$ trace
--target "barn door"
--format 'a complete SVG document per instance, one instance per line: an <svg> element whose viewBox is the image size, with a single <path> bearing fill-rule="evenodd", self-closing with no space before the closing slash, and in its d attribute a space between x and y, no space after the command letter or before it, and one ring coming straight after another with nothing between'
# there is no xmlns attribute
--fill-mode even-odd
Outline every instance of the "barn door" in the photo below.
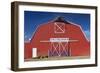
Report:
<svg viewBox="0 0 100 73"><path fill-rule="evenodd" d="M33 48L32 51L32 57L37 57L37 48Z"/></svg>

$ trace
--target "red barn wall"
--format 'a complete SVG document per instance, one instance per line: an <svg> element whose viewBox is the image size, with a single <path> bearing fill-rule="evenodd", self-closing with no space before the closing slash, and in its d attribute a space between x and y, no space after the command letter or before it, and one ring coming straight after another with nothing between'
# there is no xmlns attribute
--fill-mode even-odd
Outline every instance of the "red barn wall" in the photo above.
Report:
<svg viewBox="0 0 100 73"><path fill-rule="evenodd" d="M25 43L25 58L32 58L32 48L37 48L38 56L47 56L48 54L48 49L50 49L51 45L51 43L47 42L46 43L42 42L39 41L48 40L51 38L70 38L72 40L79 40L79 41L71 43L70 42L71 54L73 56L85 56L90 55L90 43L86 38L83 32L82 31L81 27L77 25L65 23L64 22L65 26L65 33L54 33L54 23L56 22L50 22L46 24L44 24L39 26L31 40L30 43Z"/></svg>

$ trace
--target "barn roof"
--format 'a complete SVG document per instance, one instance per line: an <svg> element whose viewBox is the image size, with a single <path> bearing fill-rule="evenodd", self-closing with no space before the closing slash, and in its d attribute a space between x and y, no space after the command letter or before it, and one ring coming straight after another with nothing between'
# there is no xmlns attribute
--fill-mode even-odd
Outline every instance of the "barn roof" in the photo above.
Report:
<svg viewBox="0 0 100 73"><path fill-rule="evenodd" d="M53 22L62 22L67 24L71 24L77 26L78 27L82 27L79 25L74 23L64 19L66 17L59 16L58 15L55 19L50 22L44 23L47 24ZM29 39L26 41L24 41L29 43L33 36L33 33L31 37L29 41ZM44 24L43 23L43 25L44 25ZM82 30L82 29L81 28L81 30Z"/></svg>
<svg viewBox="0 0 100 73"><path fill-rule="evenodd" d="M65 20L64 17L60 16L59 16L55 18L54 21L55 22L63 22L67 24L72 24L70 22Z"/></svg>

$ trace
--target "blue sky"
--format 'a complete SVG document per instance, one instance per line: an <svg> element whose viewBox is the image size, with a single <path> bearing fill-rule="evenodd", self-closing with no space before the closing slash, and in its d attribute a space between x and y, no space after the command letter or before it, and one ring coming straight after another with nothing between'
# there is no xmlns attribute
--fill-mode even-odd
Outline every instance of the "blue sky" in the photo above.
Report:
<svg viewBox="0 0 100 73"><path fill-rule="evenodd" d="M90 14L86 14L72 13L65 13L51 12L44 12L30 11L24 11L24 37L25 41L29 40L33 34L37 27L38 26L41 24L42 24L49 21L54 20L57 16L61 16L64 17L65 20L67 21L67 20L77 24L81 25L82 28L86 35L89 40L90 38Z"/></svg>

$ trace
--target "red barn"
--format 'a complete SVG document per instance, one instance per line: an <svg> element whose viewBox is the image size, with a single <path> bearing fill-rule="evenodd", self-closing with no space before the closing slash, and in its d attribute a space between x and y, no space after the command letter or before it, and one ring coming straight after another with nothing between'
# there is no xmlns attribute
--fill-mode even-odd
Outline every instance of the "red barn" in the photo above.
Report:
<svg viewBox="0 0 100 73"><path fill-rule="evenodd" d="M90 43L87 39L85 35L83 30L82 29L80 25L72 23L73 22L65 21L63 18L59 17L58 18L54 20L47 23L41 24L37 29L35 33L29 42L25 42L25 44L24 49L25 47L24 55L25 57L24 58L26 59L34 57L43 56L89 56L90 54Z"/></svg>

